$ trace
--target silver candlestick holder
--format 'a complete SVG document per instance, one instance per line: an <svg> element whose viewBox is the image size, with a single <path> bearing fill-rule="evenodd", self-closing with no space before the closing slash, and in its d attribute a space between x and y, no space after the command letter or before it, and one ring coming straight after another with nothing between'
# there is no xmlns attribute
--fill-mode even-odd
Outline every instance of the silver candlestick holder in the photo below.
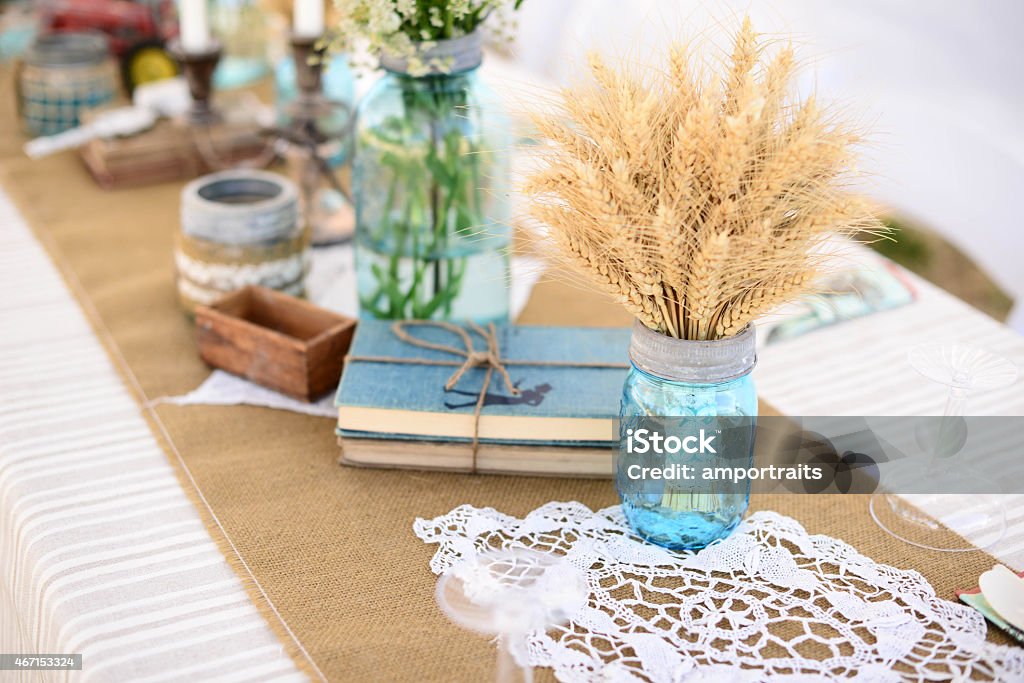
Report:
<svg viewBox="0 0 1024 683"><path fill-rule="evenodd" d="M312 231L313 243L319 245L337 243L351 238L351 229L335 229L325 221L318 221L316 202L319 191L324 182L351 206L351 195L338 179L328 160L342 152L348 147L353 119L353 111L344 104L328 100L323 94L322 75L325 51L322 45L322 38L293 35L291 39L292 56L296 74L297 96L286 111L287 125L273 129L274 136L300 152L296 177L301 193L304 213Z"/></svg>
<svg viewBox="0 0 1024 683"><path fill-rule="evenodd" d="M324 49L319 45L320 39L303 36L293 35L290 42L295 69L298 92L294 108L294 114L307 120L322 112L325 100L322 94L322 73L324 53Z"/></svg>

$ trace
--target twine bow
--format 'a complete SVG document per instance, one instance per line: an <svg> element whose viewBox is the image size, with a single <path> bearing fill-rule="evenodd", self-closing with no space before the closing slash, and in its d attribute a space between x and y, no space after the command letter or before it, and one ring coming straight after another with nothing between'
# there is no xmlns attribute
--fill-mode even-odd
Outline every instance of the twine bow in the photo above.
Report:
<svg viewBox="0 0 1024 683"><path fill-rule="evenodd" d="M521 393L513 384L508 372L501 359L496 330L494 323L489 323L486 330L474 322L467 323L471 329L485 340L488 347L487 351L477 351L473 345L472 336L462 327L451 323L440 321L397 321L392 326L392 332L404 342L423 348L431 349L465 357L465 361L461 365L448 379L444 385L446 390L452 390L467 370L477 367L488 366L477 407L477 419L493 372L498 371L501 375L507 389L516 397ZM406 326L428 326L440 328L457 334L463 341L464 349L434 343L415 337L406 331Z"/></svg>
<svg viewBox="0 0 1024 683"><path fill-rule="evenodd" d="M629 368L629 364L619 363L515 360L502 358L495 325L491 323L485 328L473 322L466 323L471 330L485 340L488 350L477 350L474 345L472 335L462 327L445 321L405 320L394 322L390 329L395 336L405 343L462 357L464 361L378 356L347 356L346 361L442 366L450 366L456 368L446 381L444 387L446 391L452 390L470 368L487 367L475 406L473 415L472 454L471 473L477 473L477 456L479 445L479 420L495 370L501 376L505 386L514 397L522 393L513 383L506 366L571 367L619 369ZM454 333L462 340L463 348L431 342L414 336L406 330L411 327L433 327Z"/></svg>

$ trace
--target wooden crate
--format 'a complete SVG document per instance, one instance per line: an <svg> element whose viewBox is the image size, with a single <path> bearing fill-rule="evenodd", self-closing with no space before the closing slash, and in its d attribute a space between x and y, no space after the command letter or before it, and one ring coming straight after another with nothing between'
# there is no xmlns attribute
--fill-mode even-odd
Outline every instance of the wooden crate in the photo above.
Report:
<svg viewBox="0 0 1024 683"><path fill-rule="evenodd" d="M92 140L79 149L80 156L86 167L99 185L108 190L127 188L191 178L216 170L206 162L197 147L195 136L200 135L216 151L219 161L229 164L245 161L260 155L265 145L265 141L254 126L216 125L208 130L192 131L183 120L161 120L151 129L129 137ZM83 116L86 123L95 112Z"/></svg>
<svg viewBox="0 0 1024 683"><path fill-rule="evenodd" d="M250 286L228 294L210 306L199 306L196 310L197 340L201 357L209 364L286 394L307 401L318 398L338 385L344 358L348 351L356 325L356 320L314 305L304 300L265 288Z"/></svg>

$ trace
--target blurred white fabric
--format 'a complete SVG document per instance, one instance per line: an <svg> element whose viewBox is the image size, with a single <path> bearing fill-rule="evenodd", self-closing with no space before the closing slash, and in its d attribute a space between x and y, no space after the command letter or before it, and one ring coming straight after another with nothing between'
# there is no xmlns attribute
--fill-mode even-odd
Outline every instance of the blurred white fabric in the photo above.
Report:
<svg viewBox="0 0 1024 683"><path fill-rule="evenodd" d="M794 35L803 58L812 62L800 86L804 93L814 88L820 98L837 100L875 132L862 168L876 178L867 191L905 216L925 222L970 255L1017 301L1009 325L1024 333L1024 270L1019 264L1024 245L1018 202L1024 181L1024 88L1020 88L1024 62L1018 30L1024 22L1024 4L1017 0L933 0L925 3L918 0L697 0L562 0L523 3L515 55L520 65L556 83L566 83L578 70L588 49L610 55L643 57L660 53L671 41L703 35L721 45L729 45L726 36L736 30L744 13L749 13L758 31L775 36Z"/></svg>

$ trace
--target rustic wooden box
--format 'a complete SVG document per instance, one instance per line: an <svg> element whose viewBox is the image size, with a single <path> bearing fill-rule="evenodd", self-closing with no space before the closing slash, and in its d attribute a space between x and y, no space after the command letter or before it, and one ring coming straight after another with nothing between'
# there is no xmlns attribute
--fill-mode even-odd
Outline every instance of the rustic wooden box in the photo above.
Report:
<svg viewBox="0 0 1024 683"><path fill-rule="evenodd" d="M209 364L245 378L264 386L303 400L312 400L335 388L339 380L344 357L348 351L356 324L355 320L314 305L306 301L266 288L249 286L226 295L210 306L199 306L196 310L197 340L201 357Z"/></svg>
<svg viewBox="0 0 1024 683"><path fill-rule="evenodd" d="M180 121L162 119L151 129L129 137L97 138L79 148L80 157L101 189L116 190L196 177L213 170L196 147L196 132ZM199 131L198 135L208 136L210 145L224 164L238 163L259 156L267 144L254 126L232 126L221 124ZM83 121L89 122L101 109L83 114Z"/></svg>

